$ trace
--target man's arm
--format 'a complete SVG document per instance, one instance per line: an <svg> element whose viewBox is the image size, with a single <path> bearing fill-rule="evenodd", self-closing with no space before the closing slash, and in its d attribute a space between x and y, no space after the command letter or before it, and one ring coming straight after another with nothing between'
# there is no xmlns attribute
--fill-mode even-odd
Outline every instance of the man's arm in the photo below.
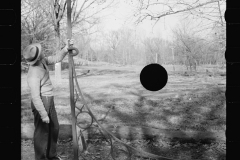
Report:
<svg viewBox="0 0 240 160"><path fill-rule="evenodd" d="M50 56L45 58L46 60L47 65L49 65L57 63L62 61L68 52L68 44L67 46L68 42L71 47L73 44L73 39L67 39L67 41L65 47L54 56Z"/></svg>
<svg viewBox="0 0 240 160"><path fill-rule="evenodd" d="M38 77L30 77L28 80L28 84L30 88L31 95L32 101L36 109L39 113L41 117L41 119L43 119L47 117L48 117L47 111L46 110L41 99L40 94L40 78Z"/></svg>
<svg viewBox="0 0 240 160"><path fill-rule="evenodd" d="M47 65L51 65L62 61L68 52L67 48L65 47L60 51L56 54L57 55L47 57L45 58L46 60Z"/></svg>

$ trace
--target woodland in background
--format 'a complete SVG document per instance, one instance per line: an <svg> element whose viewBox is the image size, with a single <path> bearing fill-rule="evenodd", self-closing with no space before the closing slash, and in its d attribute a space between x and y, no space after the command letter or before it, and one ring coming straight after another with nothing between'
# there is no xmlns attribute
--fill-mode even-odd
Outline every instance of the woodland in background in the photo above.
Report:
<svg viewBox="0 0 240 160"><path fill-rule="evenodd" d="M88 65L88 62L107 62L112 64L129 65L146 65L152 63L180 65L185 65L187 69L196 70L198 65L210 64L224 66L225 62L226 28L226 24L223 16L224 12L220 6L226 3L224 0L197 0L191 3L187 0L176 0L170 1L162 0L161 5L168 6L168 10L161 13L147 12L151 10L151 6L160 2L156 0L132 0L130 5L135 5L137 9L136 12L137 23L141 23L144 19L150 18L156 22L162 17L181 13L187 17L197 17L200 19L207 19L209 22L206 28L211 30L210 34L205 38L199 35L200 29L189 28L190 20L181 23L178 27L172 30L174 36L171 41L158 37L143 37L139 35L131 28L120 28L119 30L103 32L96 26L100 23L101 17L97 17L98 13L117 5L117 0L82 0L78 4L76 0L72 0L72 20L74 45L79 49L80 53L75 59L76 64L81 65ZM28 45L35 42L41 43L46 56L53 55L57 49L61 48L66 37L66 4L65 0L21 0L21 6L22 10L21 17L21 55L24 48Z"/></svg>
<svg viewBox="0 0 240 160"><path fill-rule="evenodd" d="M224 159L226 152L225 132L226 128L226 107L225 90L226 82L225 57L226 35L226 23L224 19L226 0L72 0L72 33L74 41L74 46L78 48L81 53L73 58L76 66L77 78L81 77L81 89L94 114L105 124L114 125L114 134L118 135L122 133L128 137L119 137L126 143L145 151L158 154L165 157L188 160L213 160ZM21 54L27 45L38 42L42 44L43 52L46 56L54 55L63 45L67 33L66 0L21 0ZM173 28L169 39L165 39L160 35L148 36L143 33L139 33L131 26L111 31L103 31L100 24L103 19L99 14L118 6L119 2L135 7L133 18L138 26L144 21L161 22L160 19L173 15L181 15L182 20L177 27ZM60 72L69 66L67 56L59 67L49 66L55 72L50 72L50 78L53 83L55 92L55 104L60 126L72 126L71 121L69 94L69 71ZM151 63L159 63L165 67L169 74L168 84L157 94L144 89L139 81L139 74L143 66ZM22 69L25 73L21 74L21 115L22 119L21 130L32 136L34 131L33 116L29 101L30 91L27 82L27 73L28 68L22 56ZM88 160L99 159L107 159L110 147L106 146L106 138L98 135L88 137L89 152L84 158ZM59 141L59 155L67 160L73 159L72 139L65 138ZM28 136L22 137L22 160L34 160L34 149L32 140L27 140ZM56 75L59 71L63 78L61 85L56 85ZM60 131L64 131L66 137L72 134L71 129L60 128ZM161 130L171 131L162 136L158 136ZM126 154L116 153L121 159L126 158ZM142 160L142 157L134 156L134 160ZM120 127L128 127L127 130L122 131ZM150 128L160 129L154 133ZM205 138L209 136L217 140ZM79 100L76 105L81 105ZM197 139L202 135L202 140Z"/></svg>

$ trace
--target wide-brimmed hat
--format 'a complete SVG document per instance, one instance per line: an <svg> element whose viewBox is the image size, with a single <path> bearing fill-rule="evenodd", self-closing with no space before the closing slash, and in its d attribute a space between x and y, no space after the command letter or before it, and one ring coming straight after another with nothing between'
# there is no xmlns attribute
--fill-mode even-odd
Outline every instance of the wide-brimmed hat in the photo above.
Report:
<svg viewBox="0 0 240 160"><path fill-rule="evenodd" d="M26 47L23 52L23 56L29 65L31 65L35 64L41 54L41 44L37 43L33 43L35 44L32 44Z"/></svg>

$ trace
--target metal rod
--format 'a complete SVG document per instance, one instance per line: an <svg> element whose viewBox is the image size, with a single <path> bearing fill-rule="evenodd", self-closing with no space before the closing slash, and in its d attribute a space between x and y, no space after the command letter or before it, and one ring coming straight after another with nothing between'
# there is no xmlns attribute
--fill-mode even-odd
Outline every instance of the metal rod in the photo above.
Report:
<svg viewBox="0 0 240 160"><path fill-rule="evenodd" d="M131 153L145 157L152 158L156 158L160 160L174 160L169 158L168 158L149 153L141 150L139 150L127 144L116 137L102 126L97 119L93 114L87 104L84 98L77 81L77 78L75 70L73 56L77 55L80 52L75 48L76 53L74 55L70 49L68 58L69 62L69 76L70 96L71 113L72 117L72 133L73 139L74 155L74 159L72 160L78 160L78 150L83 151L85 151L87 146L83 135L81 130L79 130L79 136L77 136L76 128L77 124L77 120L75 114L76 101L74 99L74 83L73 76L75 79L76 88L80 96L76 93L78 101L81 96L82 103L83 101L83 106L80 111L79 114L80 112L84 112L88 113L91 117L97 124L100 128L102 132L101 133L105 135L107 139L109 139L111 147L111 150L109 155L112 154L113 148L113 141L118 142L126 147L128 151L129 155L129 159L131 159ZM71 39L72 34L71 25L71 0L67 0L67 27L68 25L67 31L67 35L68 39ZM88 112L82 110L85 106L88 111ZM93 124L91 123L90 127ZM69 43L68 41L68 45L69 47Z"/></svg>
<svg viewBox="0 0 240 160"><path fill-rule="evenodd" d="M72 117L72 132L73 140L74 158L72 159L77 160L78 160L78 144L77 140L76 123L75 110L74 95L74 91L73 74L73 67L71 66L73 63L73 57L71 56L72 52L73 51L69 51L68 59L69 63L69 78L70 96L71 113ZM70 39L71 39L72 35L71 18L71 0L67 0L67 38ZM69 46L69 41L67 45Z"/></svg>

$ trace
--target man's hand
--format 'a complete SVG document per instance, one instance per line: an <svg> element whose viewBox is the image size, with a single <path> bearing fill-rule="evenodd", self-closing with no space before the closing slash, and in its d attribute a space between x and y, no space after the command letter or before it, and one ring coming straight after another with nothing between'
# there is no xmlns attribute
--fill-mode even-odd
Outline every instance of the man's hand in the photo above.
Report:
<svg viewBox="0 0 240 160"><path fill-rule="evenodd" d="M73 44L73 39L69 39L71 40L67 39L65 43L65 47L63 49L67 51L68 51L68 43L69 41L69 46L72 46Z"/></svg>
<svg viewBox="0 0 240 160"><path fill-rule="evenodd" d="M41 120L45 123L49 123L49 121L50 121L48 116L45 118Z"/></svg>
<svg viewBox="0 0 240 160"><path fill-rule="evenodd" d="M74 41L73 43L73 39L69 39L71 40L67 39L67 43L66 43L67 45L69 41L69 46L73 45Z"/></svg>

